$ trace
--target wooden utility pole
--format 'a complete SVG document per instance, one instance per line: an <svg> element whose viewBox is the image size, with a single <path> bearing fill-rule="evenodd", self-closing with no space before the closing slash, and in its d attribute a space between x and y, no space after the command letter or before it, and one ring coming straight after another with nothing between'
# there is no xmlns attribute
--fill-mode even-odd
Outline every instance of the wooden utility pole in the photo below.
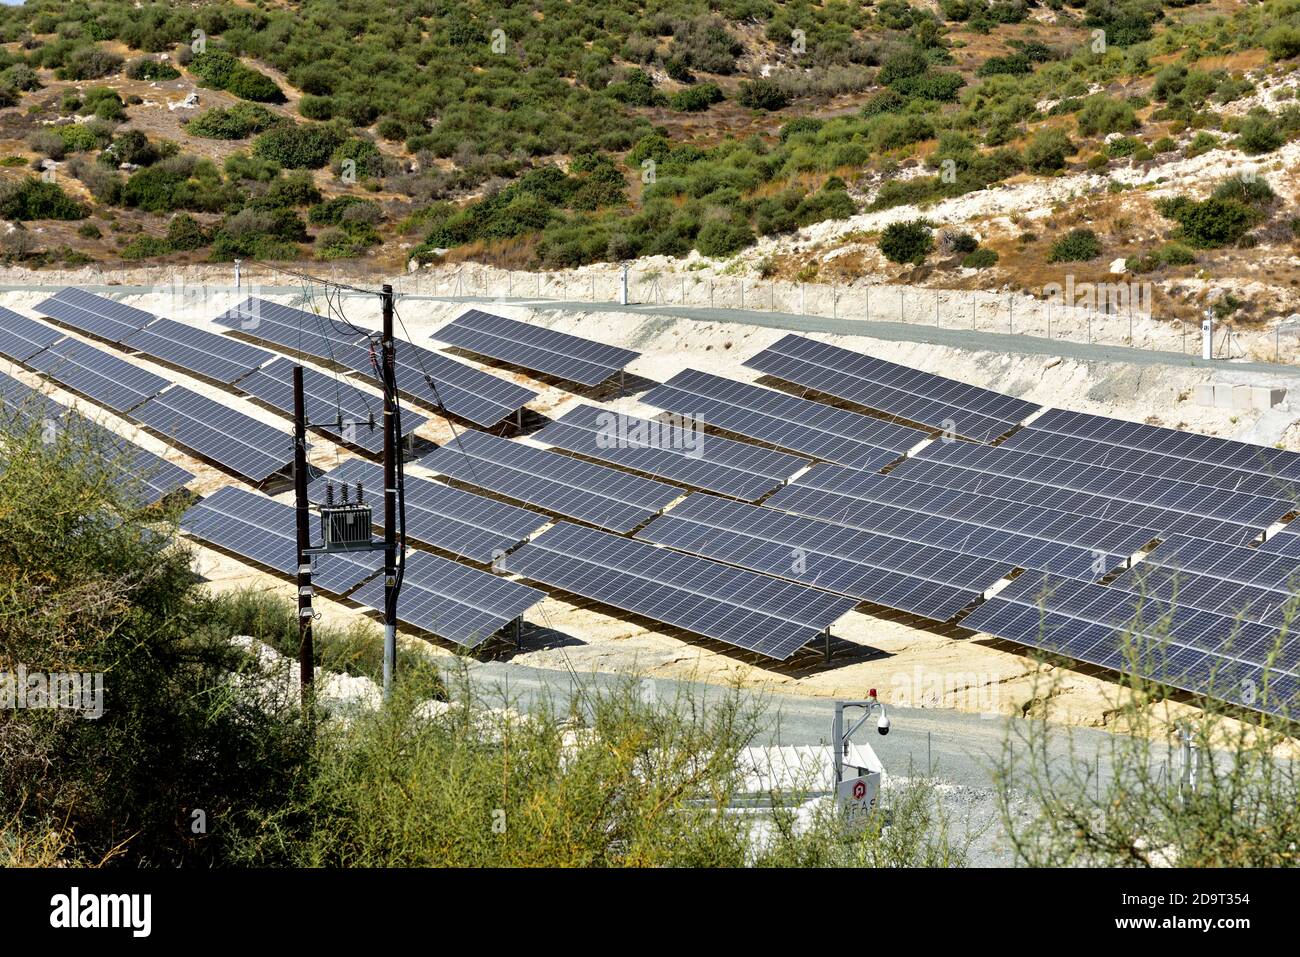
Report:
<svg viewBox="0 0 1300 957"><path fill-rule="evenodd" d="M386 283L382 287L382 363L384 398L383 420L384 424L384 504L385 566L384 653L383 670L385 699L390 698L396 673L397 577L397 455L400 454L396 432L396 384L393 327L394 301L392 286Z"/></svg>
<svg viewBox="0 0 1300 957"><path fill-rule="evenodd" d="M299 648L300 680L303 707L309 707L314 674L314 652L312 628L313 611L312 604L312 569L311 558L307 551L310 547L310 506L307 489L306 420L302 367L298 364L293 370L294 410L294 474L296 509L297 581L298 586Z"/></svg>

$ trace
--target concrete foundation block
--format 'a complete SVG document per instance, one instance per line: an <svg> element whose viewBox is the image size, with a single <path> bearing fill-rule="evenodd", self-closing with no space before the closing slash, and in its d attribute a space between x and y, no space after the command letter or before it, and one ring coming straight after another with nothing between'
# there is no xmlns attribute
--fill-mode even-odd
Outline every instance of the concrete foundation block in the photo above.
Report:
<svg viewBox="0 0 1300 957"><path fill-rule="evenodd" d="M1235 410L1244 411L1254 408L1253 393L1253 387L1244 385L1240 385L1233 388L1232 395L1232 408Z"/></svg>
<svg viewBox="0 0 1300 957"><path fill-rule="evenodd" d="M1272 387L1257 386L1252 388L1252 407L1259 410L1268 410L1282 403L1286 396L1286 390Z"/></svg>
<svg viewBox="0 0 1300 957"><path fill-rule="evenodd" d="M1214 407L1215 403L1215 386L1211 383L1203 383L1197 385L1195 389L1195 401L1197 405L1204 407Z"/></svg>
<svg viewBox="0 0 1300 957"><path fill-rule="evenodd" d="M1233 387L1220 384L1214 385L1214 407L1222 409L1229 409L1233 408Z"/></svg>

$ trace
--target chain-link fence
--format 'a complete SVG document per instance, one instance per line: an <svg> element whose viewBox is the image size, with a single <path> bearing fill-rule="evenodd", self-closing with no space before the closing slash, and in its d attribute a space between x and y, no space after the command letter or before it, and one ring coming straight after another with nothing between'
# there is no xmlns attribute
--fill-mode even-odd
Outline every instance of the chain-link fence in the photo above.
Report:
<svg viewBox="0 0 1300 957"><path fill-rule="evenodd" d="M1202 354L1201 322L1150 315L1151 295L1142 293L1138 283L1111 283L1100 293L1085 284L1045 298L1019 293L931 289L917 286L858 283L841 285L648 270L627 270L626 301L632 304L708 309L753 310L864 324L887 322L975 332L1037 337L1044 339L1195 355ZM472 263L404 275L394 285L405 295L608 303L623 302L625 280L621 268L586 268L565 273L512 271ZM1246 327L1216 320L1213 347L1215 357L1291 364L1300 361L1300 326Z"/></svg>

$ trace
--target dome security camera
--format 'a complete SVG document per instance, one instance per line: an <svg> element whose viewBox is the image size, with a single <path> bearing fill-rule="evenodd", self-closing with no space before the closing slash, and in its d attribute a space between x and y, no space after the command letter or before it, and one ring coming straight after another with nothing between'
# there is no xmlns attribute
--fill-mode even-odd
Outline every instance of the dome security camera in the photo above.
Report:
<svg viewBox="0 0 1300 957"><path fill-rule="evenodd" d="M890 729L890 722L888 716L884 714L882 714L877 723L877 729L879 734L883 736L888 734Z"/></svg>

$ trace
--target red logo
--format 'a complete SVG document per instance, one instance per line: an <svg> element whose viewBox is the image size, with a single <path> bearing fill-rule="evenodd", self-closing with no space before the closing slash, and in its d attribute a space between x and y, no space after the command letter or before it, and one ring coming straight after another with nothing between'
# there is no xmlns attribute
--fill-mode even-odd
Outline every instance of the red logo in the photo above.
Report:
<svg viewBox="0 0 1300 957"><path fill-rule="evenodd" d="M855 800L860 800L865 797L867 788L865 781L859 780L854 783L852 790L852 795Z"/></svg>

